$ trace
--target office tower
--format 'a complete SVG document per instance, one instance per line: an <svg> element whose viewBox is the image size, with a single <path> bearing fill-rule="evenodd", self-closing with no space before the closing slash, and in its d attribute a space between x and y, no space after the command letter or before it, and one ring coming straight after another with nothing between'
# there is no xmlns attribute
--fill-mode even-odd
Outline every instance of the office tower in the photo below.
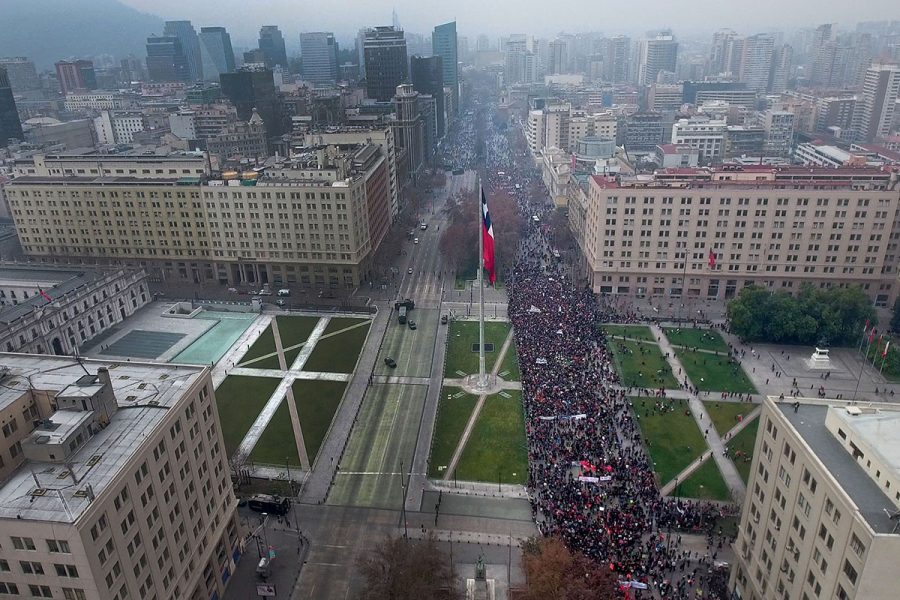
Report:
<svg viewBox="0 0 900 600"><path fill-rule="evenodd" d="M862 91L857 101L853 119L856 140L869 142L890 135L897 101L900 93L900 66L893 64L881 64L875 63L866 70Z"/></svg>
<svg viewBox="0 0 900 600"><path fill-rule="evenodd" d="M200 45L198 36L190 21L167 21L164 28L163 35L178 38L188 67L189 80L196 81L203 79Z"/></svg>
<svg viewBox="0 0 900 600"><path fill-rule="evenodd" d="M559 74L568 72L568 44L566 40L556 39L549 43L548 48L548 74Z"/></svg>
<svg viewBox="0 0 900 600"><path fill-rule="evenodd" d="M403 31L390 26L380 26L365 31L364 48L364 56L367 96L378 101L387 102L392 100L397 90L398 86L408 78L408 63L406 42Z"/></svg>
<svg viewBox="0 0 900 600"><path fill-rule="evenodd" d="M120 66L123 81L130 82L141 81L145 79L146 73L144 62L132 55L130 55L120 60Z"/></svg>
<svg viewBox="0 0 900 600"><path fill-rule="evenodd" d="M266 66L270 68L279 65L287 71L288 65L284 39L282 34L277 26L273 25L261 26L259 34L259 48L265 57Z"/></svg>
<svg viewBox="0 0 900 600"><path fill-rule="evenodd" d="M709 57L709 73L717 75L728 71L726 55L730 42L739 36L732 30L727 29L718 31L714 34Z"/></svg>
<svg viewBox="0 0 900 600"><path fill-rule="evenodd" d="M897 518L900 502L896 489L900 480L896 459L900 449L896 432L900 426L900 413L892 403L861 404L840 400L801 398L787 403L770 396L764 399L735 546L735 561L728 586L730 598L753 600L776 598L892 599L897 597L897 556L900 546Z"/></svg>
<svg viewBox="0 0 900 600"><path fill-rule="evenodd" d="M620 83L628 80L629 66L629 59L631 52L631 40L627 36L619 35L608 40L607 51L604 58L605 76L611 83Z"/></svg>
<svg viewBox="0 0 900 600"><path fill-rule="evenodd" d="M748 88L757 92L764 92L768 89L771 73L774 48L774 39L771 35L763 34L758 34L745 38L743 46L740 67L738 74L739 81L747 83Z"/></svg>
<svg viewBox="0 0 900 600"><path fill-rule="evenodd" d="M444 85L451 88L453 105L447 112L451 114L456 114L459 108L458 45L456 21L435 26L432 36L432 51L435 56L440 56L442 60Z"/></svg>
<svg viewBox="0 0 900 600"><path fill-rule="evenodd" d="M765 155L786 157L790 156L793 146L795 115L791 112L773 109L767 109L761 116L762 125L766 133L764 148Z"/></svg>
<svg viewBox="0 0 900 600"><path fill-rule="evenodd" d="M146 49L147 53L146 63L149 80L153 82L188 81L190 77L189 67L180 42L176 36L154 36L147 39Z"/></svg>
<svg viewBox="0 0 900 600"><path fill-rule="evenodd" d="M221 598L243 552L243 542L209 367L138 362L113 363L60 356L4 354L0 360L12 378L29 380L29 386L6 386L0 391L3 423L19 420L20 425L0 443L1 452L22 467L9 472L0 484L0 499L4 508L0 524L8 540L0 550L2 564L29 565L30 569L4 572L4 594L12 586L32 597L82 599L155 597L160 598Z"/></svg>
<svg viewBox="0 0 900 600"><path fill-rule="evenodd" d="M438 56L425 57L413 56L411 60L411 76L413 88L419 93L433 96L435 103L436 123L436 137L439 139L443 137L446 131L446 119L444 101L444 87L442 57Z"/></svg>
<svg viewBox="0 0 900 600"><path fill-rule="evenodd" d="M0 57L0 66L6 69L12 89L17 92L27 91L40 89L41 83L37 73L33 62L25 57Z"/></svg>
<svg viewBox="0 0 900 600"><path fill-rule="evenodd" d="M0 147L5 147L9 142L13 138L23 141L24 137L12 90L11 84L5 67L0 66Z"/></svg>
<svg viewBox="0 0 900 600"><path fill-rule="evenodd" d="M422 166L424 157L424 125L419 108L418 95L411 84L406 83L397 86L394 101L396 120L393 126L395 131L395 140L398 157L405 157L405 171L414 178Z"/></svg>
<svg viewBox="0 0 900 600"><path fill-rule="evenodd" d="M64 95L74 91L80 91L97 89L96 78L92 61L88 60L77 60L73 61L60 61L55 64L56 71L60 92Z"/></svg>
<svg viewBox="0 0 900 600"><path fill-rule="evenodd" d="M768 90L773 93L782 93L788 89L793 58L793 48L789 45L785 44L780 47L775 49L773 55Z"/></svg>
<svg viewBox="0 0 900 600"><path fill-rule="evenodd" d="M199 36L203 77L204 81L219 81L219 76L223 73L233 72L235 68L235 61L230 36L224 27L202 27Z"/></svg>
<svg viewBox="0 0 900 600"><path fill-rule="evenodd" d="M323 32L309 32L300 34L300 41L302 64L302 79L313 84L333 84L338 78L338 63L337 59L338 49L333 33Z"/></svg>
<svg viewBox="0 0 900 600"><path fill-rule="evenodd" d="M657 77L661 71L674 73L676 69L678 43L670 31L664 31L657 34L655 38L642 41L641 46L638 75L639 79L638 83L642 85L648 85L657 81Z"/></svg>
<svg viewBox="0 0 900 600"><path fill-rule="evenodd" d="M270 138L281 135L285 132L280 101L275 88L272 70L267 68L257 69L252 69L244 67L235 72L222 74L220 78L222 93L235 107L240 120L245 121L250 119L255 108L264 122L267 133Z"/></svg>
<svg viewBox="0 0 900 600"><path fill-rule="evenodd" d="M486 52L490 51L491 47L490 38L484 34L480 34L476 39L476 52Z"/></svg>

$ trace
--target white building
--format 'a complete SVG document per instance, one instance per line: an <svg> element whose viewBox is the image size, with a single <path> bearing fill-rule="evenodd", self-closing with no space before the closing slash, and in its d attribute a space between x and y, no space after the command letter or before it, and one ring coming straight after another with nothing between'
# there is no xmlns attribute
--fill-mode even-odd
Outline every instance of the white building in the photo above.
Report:
<svg viewBox="0 0 900 600"><path fill-rule="evenodd" d="M96 91L73 93L67 94L64 104L65 110L70 111L97 110L122 109L134 108L137 104L131 99L116 92Z"/></svg>
<svg viewBox="0 0 900 600"><path fill-rule="evenodd" d="M700 160L706 164L718 161L721 157L723 152L727 124L725 120L716 120L698 116L687 119L680 119L674 123L670 140L672 144L687 145L698 150Z"/></svg>
<svg viewBox="0 0 900 600"><path fill-rule="evenodd" d="M128 111L116 111L102 110L100 116L94 118L94 124L97 136L98 144L102 145L113 144L129 144L133 142L134 134L144 130L144 118L142 112Z"/></svg>
<svg viewBox="0 0 900 600"><path fill-rule="evenodd" d="M765 155L778 156L789 156L793 145L793 139L795 115L791 112L781 110L769 109L762 114L761 123L766 133L766 138L764 146Z"/></svg>

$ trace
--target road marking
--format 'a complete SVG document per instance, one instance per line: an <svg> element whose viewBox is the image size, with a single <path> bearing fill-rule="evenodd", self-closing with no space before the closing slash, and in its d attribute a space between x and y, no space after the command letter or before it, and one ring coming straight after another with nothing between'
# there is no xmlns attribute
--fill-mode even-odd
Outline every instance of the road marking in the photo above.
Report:
<svg viewBox="0 0 900 600"><path fill-rule="evenodd" d="M342 545L324 544L319 545L322 547L329 548L344 548L351 547L348 545Z"/></svg>
<svg viewBox="0 0 900 600"><path fill-rule="evenodd" d="M314 562L308 562L305 564L315 566L339 567L344 567L347 565L343 563L334 563Z"/></svg>
<svg viewBox="0 0 900 600"><path fill-rule="evenodd" d="M340 475L367 476L380 476L387 475L389 476L406 475L406 473L398 472L390 472L368 471L339 471L335 474ZM425 475L425 473L419 473L411 472L410 475Z"/></svg>

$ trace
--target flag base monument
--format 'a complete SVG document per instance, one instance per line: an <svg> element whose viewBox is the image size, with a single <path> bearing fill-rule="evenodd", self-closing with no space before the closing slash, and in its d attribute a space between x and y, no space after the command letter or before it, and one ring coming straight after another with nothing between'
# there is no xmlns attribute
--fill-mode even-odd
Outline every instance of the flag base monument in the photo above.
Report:
<svg viewBox="0 0 900 600"><path fill-rule="evenodd" d="M808 368L816 370L831 370L833 367L829 354L829 350L816 347L811 357L805 361Z"/></svg>
<svg viewBox="0 0 900 600"><path fill-rule="evenodd" d="M479 262L478 277L479 299L479 373L466 378L472 392L482 395L489 393L492 388L491 379L494 379L494 388L496 384L496 377L486 373L485 368L484 302L484 272L487 271L490 283L494 284L496 276L494 253L494 234L486 198L483 188L479 183L480 195L480 211L481 215L479 231Z"/></svg>

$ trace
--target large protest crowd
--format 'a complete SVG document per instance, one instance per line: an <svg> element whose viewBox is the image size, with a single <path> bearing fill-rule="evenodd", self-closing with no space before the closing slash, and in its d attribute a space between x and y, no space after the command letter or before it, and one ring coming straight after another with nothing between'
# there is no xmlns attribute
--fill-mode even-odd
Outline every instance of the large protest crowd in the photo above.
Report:
<svg viewBox="0 0 900 600"><path fill-rule="evenodd" d="M513 195L527 224L515 265L504 275L509 297L508 313L513 326L521 370L529 459L529 488L535 520L543 534L560 536L571 549L578 550L614 572L622 589L635 598L724 597L723 573L714 567L723 539L715 524L723 511L715 504L661 497L626 393L620 386L598 324L616 318L608 306L602 308L591 291L568 278L552 253L553 241L542 220L554 209L547 200L535 206L527 191L537 178L533 166L513 155L507 136L488 132L482 180L488 193L501 187ZM682 532L707 534L707 552L688 551L681 548Z"/></svg>

